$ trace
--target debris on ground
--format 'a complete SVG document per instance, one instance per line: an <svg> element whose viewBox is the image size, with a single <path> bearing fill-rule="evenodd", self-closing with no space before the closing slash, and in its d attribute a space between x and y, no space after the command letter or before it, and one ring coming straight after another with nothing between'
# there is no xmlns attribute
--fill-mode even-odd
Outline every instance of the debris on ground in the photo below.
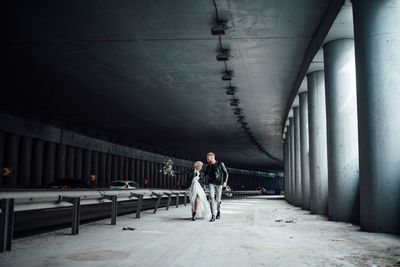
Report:
<svg viewBox="0 0 400 267"><path fill-rule="evenodd" d="M293 220L287 220L283 221L282 219L278 219L276 220L275 221L275 222L279 222L290 223L295 223L295 221Z"/></svg>
<svg viewBox="0 0 400 267"><path fill-rule="evenodd" d="M123 227L122 230L128 230L133 231L136 230L132 227Z"/></svg>

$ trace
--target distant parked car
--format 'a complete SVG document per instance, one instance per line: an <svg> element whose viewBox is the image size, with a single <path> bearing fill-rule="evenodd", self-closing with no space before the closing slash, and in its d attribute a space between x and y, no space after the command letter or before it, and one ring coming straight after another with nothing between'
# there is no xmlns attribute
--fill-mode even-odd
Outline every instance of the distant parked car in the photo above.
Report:
<svg viewBox="0 0 400 267"><path fill-rule="evenodd" d="M86 183L80 180L74 179L70 179L67 178L63 179L58 179L51 183L45 186L48 188L55 189L69 189L86 188L90 188L89 184Z"/></svg>
<svg viewBox="0 0 400 267"><path fill-rule="evenodd" d="M139 184L133 181L127 180L115 180L117 181L112 181L109 188L113 190L118 189L140 189L140 188Z"/></svg>

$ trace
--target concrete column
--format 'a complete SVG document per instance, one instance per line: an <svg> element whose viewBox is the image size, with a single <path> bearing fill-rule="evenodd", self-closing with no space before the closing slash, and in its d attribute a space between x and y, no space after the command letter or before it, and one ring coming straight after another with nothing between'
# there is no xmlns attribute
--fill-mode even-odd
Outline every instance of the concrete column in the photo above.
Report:
<svg viewBox="0 0 400 267"><path fill-rule="evenodd" d="M160 184L160 188L165 188L165 181L164 181L165 179L162 173L160 173L159 178L160 183L158 184ZM162 163L159 163L159 170L163 169L162 168Z"/></svg>
<svg viewBox="0 0 400 267"><path fill-rule="evenodd" d="M139 161L138 159L134 159L135 168L135 172L134 181L136 182L140 185L139 181L140 173L140 166Z"/></svg>
<svg viewBox="0 0 400 267"><path fill-rule="evenodd" d="M33 148L32 161L32 169L30 181L30 185L33 186L37 187L42 185L43 168L44 156L45 146L45 142L41 140L34 140Z"/></svg>
<svg viewBox="0 0 400 267"><path fill-rule="evenodd" d="M4 132L0 131L0 168L6 167L4 165L4 159L5 151L5 146L6 134ZM3 185L3 180L2 171L0 171L0 186Z"/></svg>
<svg viewBox="0 0 400 267"><path fill-rule="evenodd" d="M130 180L129 177L129 159L128 157L124 157L124 179Z"/></svg>
<svg viewBox="0 0 400 267"><path fill-rule="evenodd" d="M159 174L160 165L157 161L155 164L155 180L156 178L155 184L155 188L159 188L160 186L160 172Z"/></svg>
<svg viewBox="0 0 400 267"><path fill-rule="evenodd" d="M134 177L135 169L134 159L133 158L129 158L129 170L128 179L134 181Z"/></svg>
<svg viewBox="0 0 400 267"><path fill-rule="evenodd" d="M91 161L90 172L88 176L92 175L96 175L96 180L91 184L95 187L98 187L99 185L99 168L100 170L99 163L99 154L101 154L97 151L91 151ZM90 184L90 181L89 182Z"/></svg>
<svg viewBox="0 0 400 267"><path fill-rule="evenodd" d="M6 185L13 186L17 185L18 171L19 156L20 144L20 136L12 134L8 134L6 140L6 148L4 156L4 165L3 167L11 168L13 169L12 174L11 176L7 176L3 177L3 184Z"/></svg>
<svg viewBox="0 0 400 267"><path fill-rule="evenodd" d="M295 205L295 185L294 187L295 181L295 162L294 135L294 122L293 118L291 118L289 119L290 125L290 167L291 171L290 174L290 196L291 202L289 202L293 205Z"/></svg>
<svg viewBox="0 0 400 267"><path fill-rule="evenodd" d="M118 156L116 155L112 155L111 158L112 158L111 171L111 181L118 180L120 179L118 175L118 169L119 165Z"/></svg>
<svg viewBox="0 0 400 267"><path fill-rule="evenodd" d="M324 71L316 71L307 75L308 95L309 136L309 156L310 178L310 207L311 213L315 214L328 215L328 178L327 155L326 121L325 90Z"/></svg>
<svg viewBox="0 0 400 267"><path fill-rule="evenodd" d="M328 164L328 194L329 218L336 221L359 222L359 200L358 137L357 114L356 84L355 75L354 39L341 39L329 43L324 46L324 61L325 75L326 97Z"/></svg>
<svg viewBox="0 0 400 267"><path fill-rule="evenodd" d="M155 180L154 173L154 162L150 161L149 164L149 171L148 178L149 188L154 188L154 178Z"/></svg>
<svg viewBox="0 0 400 267"><path fill-rule="evenodd" d="M105 187L108 188L112 179L112 164L113 158L111 154L107 153L106 156L106 164L105 181Z"/></svg>
<svg viewBox="0 0 400 267"><path fill-rule="evenodd" d="M124 157L122 156L117 156L118 158L118 179L125 180L126 180L126 177L124 177Z"/></svg>
<svg viewBox="0 0 400 267"><path fill-rule="evenodd" d="M156 162L155 161L154 168L154 187L157 188L158 188L159 182L158 183L159 178L158 180L159 174L159 164Z"/></svg>
<svg viewBox="0 0 400 267"><path fill-rule="evenodd" d="M106 153L102 152L99 153L99 157L98 180L98 187L103 188L105 187L106 173L107 156Z"/></svg>
<svg viewBox="0 0 400 267"><path fill-rule="evenodd" d="M20 151L19 156L18 172L19 174L17 184L21 186L28 187L30 186L30 184L32 156L33 141L32 138L27 137L23 137L21 141Z"/></svg>
<svg viewBox="0 0 400 267"><path fill-rule="evenodd" d="M300 139L301 161L301 181L302 203L302 208L309 210L310 208L310 187L309 156L309 152L308 117L308 104L307 93L305 92L299 95L300 105L299 104L300 116Z"/></svg>
<svg viewBox="0 0 400 267"><path fill-rule="evenodd" d="M58 179L64 179L66 175L66 145L62 144L53 144L56 146L56 150L55 169L55 178ZM46 151L47 151L47 149L49 143L46 143ZM45 159L44 164L47 164L47 162ZM45 151L45 156L47 153L47 152L46 153Z"/></svg>
<svg viewBox="0 0 400 267"><path fill-rule="evenodd" d="M82 155L83 155L81 160L82 164L82 171L81 178L82 176L82 181L90 185L91 185L90 176L92 174L91 166L92 164L92 151L88 150L84 150L82 153ZM95 173L93 173L93 174L97 174Z"/></svg>
<svg viewBox="0 0 400 267"><path fill-rule="evenodd" d="M161 186L161 173L159 171L161 167L160 168L161 164L160 163L156 163L156 173L157 181L156 188L160 188Z"/></svg>
<svg viewBox="0 0 400 267"><path fill-rule="evenodd" d="M70 146L67 146L66 159L66 170L65 174L67 179L73 179L74 177L74 172L75 154L75 148Z"/></svg>
<svg viewBox="0 0 400 267"><path fill-rule="evenodd" d="M43 166L43 179L42 181L43 185L48 185L46 184L51 183L56 179L60 179L60 177L55 176L56 161L57 149L57 144L52 142L46 142ZM64 176L65 174L65 155L67 154L64 154ZM66 149L65 145L63 149ZM63 151L66 153L66 150ZM65 178L65 175L64 177L61 178Z"/></svg>
<svg viewBox="0 0 400 267"><path fill-rule="evenodd" d="M300 142L300 120L299 109L300 108L296 107L293 109L294 119L294 143L295 165L295 186L294 184L295 190L295 202L294 202L296 206L302 206L302 201L301 180L301 163Z"/></svg>
<svg viewBox="0 0 400 267"><path fill-rule="evenodd" d="M285 198L288 203L288 181L289 177L288 172L288 160L289 162L288 155L288 149L287 134L285 138L283 141L284 160L284 182ZM261 186L262 186L260 181L259 184Z"/></svg>
<svg viewBox="0 0 400 267"><path fill-rule="evenodd" d="M145 161L141 159L139 160L140 164L140 173L139 180L138 182L141 187L144 187L145 171Z"/></svg>
<svg viewBox="0 0 400 267"><path fill-rule="evenodd" d="M287 143L288 159L287 157L288 163L288 197L287 199L289 203L292 203L292 168L291 149L291 125L288 125L287 132L287 136L286 141L287 139ZM265 180L264 183L266 182Z"/></svg>
<svg viewBox="0 0 400 267"><path fill-rule="evenodd" d="M74 179L82 180L82 168L83 154L83 150L80 148L75 148L74 168ZM87 179L86 181L87 183L89 179Z"/></svg>
<svg viewBox="0 0 400 267"><path fill-rule="evenodd" d="M353 7L355 42L355 51L357 75L357 85L359 140L360 190L361 226L362 230L392 233L400 233L400 115L399 111L400 99L400 16L400 1L392 1L371 0L365 1L353 0Z"/></svg>

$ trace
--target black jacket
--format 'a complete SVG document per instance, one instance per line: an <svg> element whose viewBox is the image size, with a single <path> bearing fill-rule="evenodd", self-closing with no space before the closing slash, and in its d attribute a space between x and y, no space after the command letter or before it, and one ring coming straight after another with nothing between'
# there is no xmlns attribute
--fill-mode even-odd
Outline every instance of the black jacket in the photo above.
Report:
<svg viewBox="0 0 400 267"><path fill-rule="evenodd" d="M199 174L200 178L199 176L199 181L198 181L203 188L205 180L204 177L205 177L203 172L200 172ZM188 178L189 186L191 185L192 179L193 181L195 171L193 169L189 174Z"/></svg>
<svg viewBox="0 0 400 267"><path fill-rule="evenodd" d="M214 179L210 176L211 168L212 165L208 164L205 169L204 174L207 178L208 175L208 184L223 185L221 184L226 183L228 182L228 178L229 176L226 168L223 162L217 161L216 160L215 167L215 179Z"/></svg>
<svg viewBox="0 0 400 267"><path fill-rule="evenodd" d="M194 169L182 171L175 171L175 174L181 174L188 175L187 184L183 187L188 188L191 186L192 181L194 177L194 173L195 173ZM199 176L199 182L202 187L203 187L205 182L205 178L204 173L200 171Z"/></svg>

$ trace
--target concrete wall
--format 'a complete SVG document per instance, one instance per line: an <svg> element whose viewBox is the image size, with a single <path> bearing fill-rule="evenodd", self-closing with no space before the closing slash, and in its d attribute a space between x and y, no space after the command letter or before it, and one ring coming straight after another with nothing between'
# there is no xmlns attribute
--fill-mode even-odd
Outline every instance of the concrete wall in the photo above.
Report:
<svg viewBox="0 0 400 267"><path fill-rule="evenodd" d="M108 187L112 180L133 180L139 183L141 187L166 188L188 187L190 183L186 174L178 174L173 177L164 175L159 172L165 160L170 157L133 148L105 141L48 125L30 121L0 112L0 168L13 168L12 176L4 176L0 172L0 187L42 187L57 179L70 178L81 180L86 183L90 183L90 175L96 175L97 179L92 186L100 188ZM270 177L266 173L228 168L230 174L229 183L231 187L240 190L243 184L245 190L254 189L259 185L274 187L279 186L279 181ZM171 158L174 162L174 170L183 171L191 169L193 165L192 161L175 158ZM262 182L259 177L265 177L269 178Z"/></svg>

